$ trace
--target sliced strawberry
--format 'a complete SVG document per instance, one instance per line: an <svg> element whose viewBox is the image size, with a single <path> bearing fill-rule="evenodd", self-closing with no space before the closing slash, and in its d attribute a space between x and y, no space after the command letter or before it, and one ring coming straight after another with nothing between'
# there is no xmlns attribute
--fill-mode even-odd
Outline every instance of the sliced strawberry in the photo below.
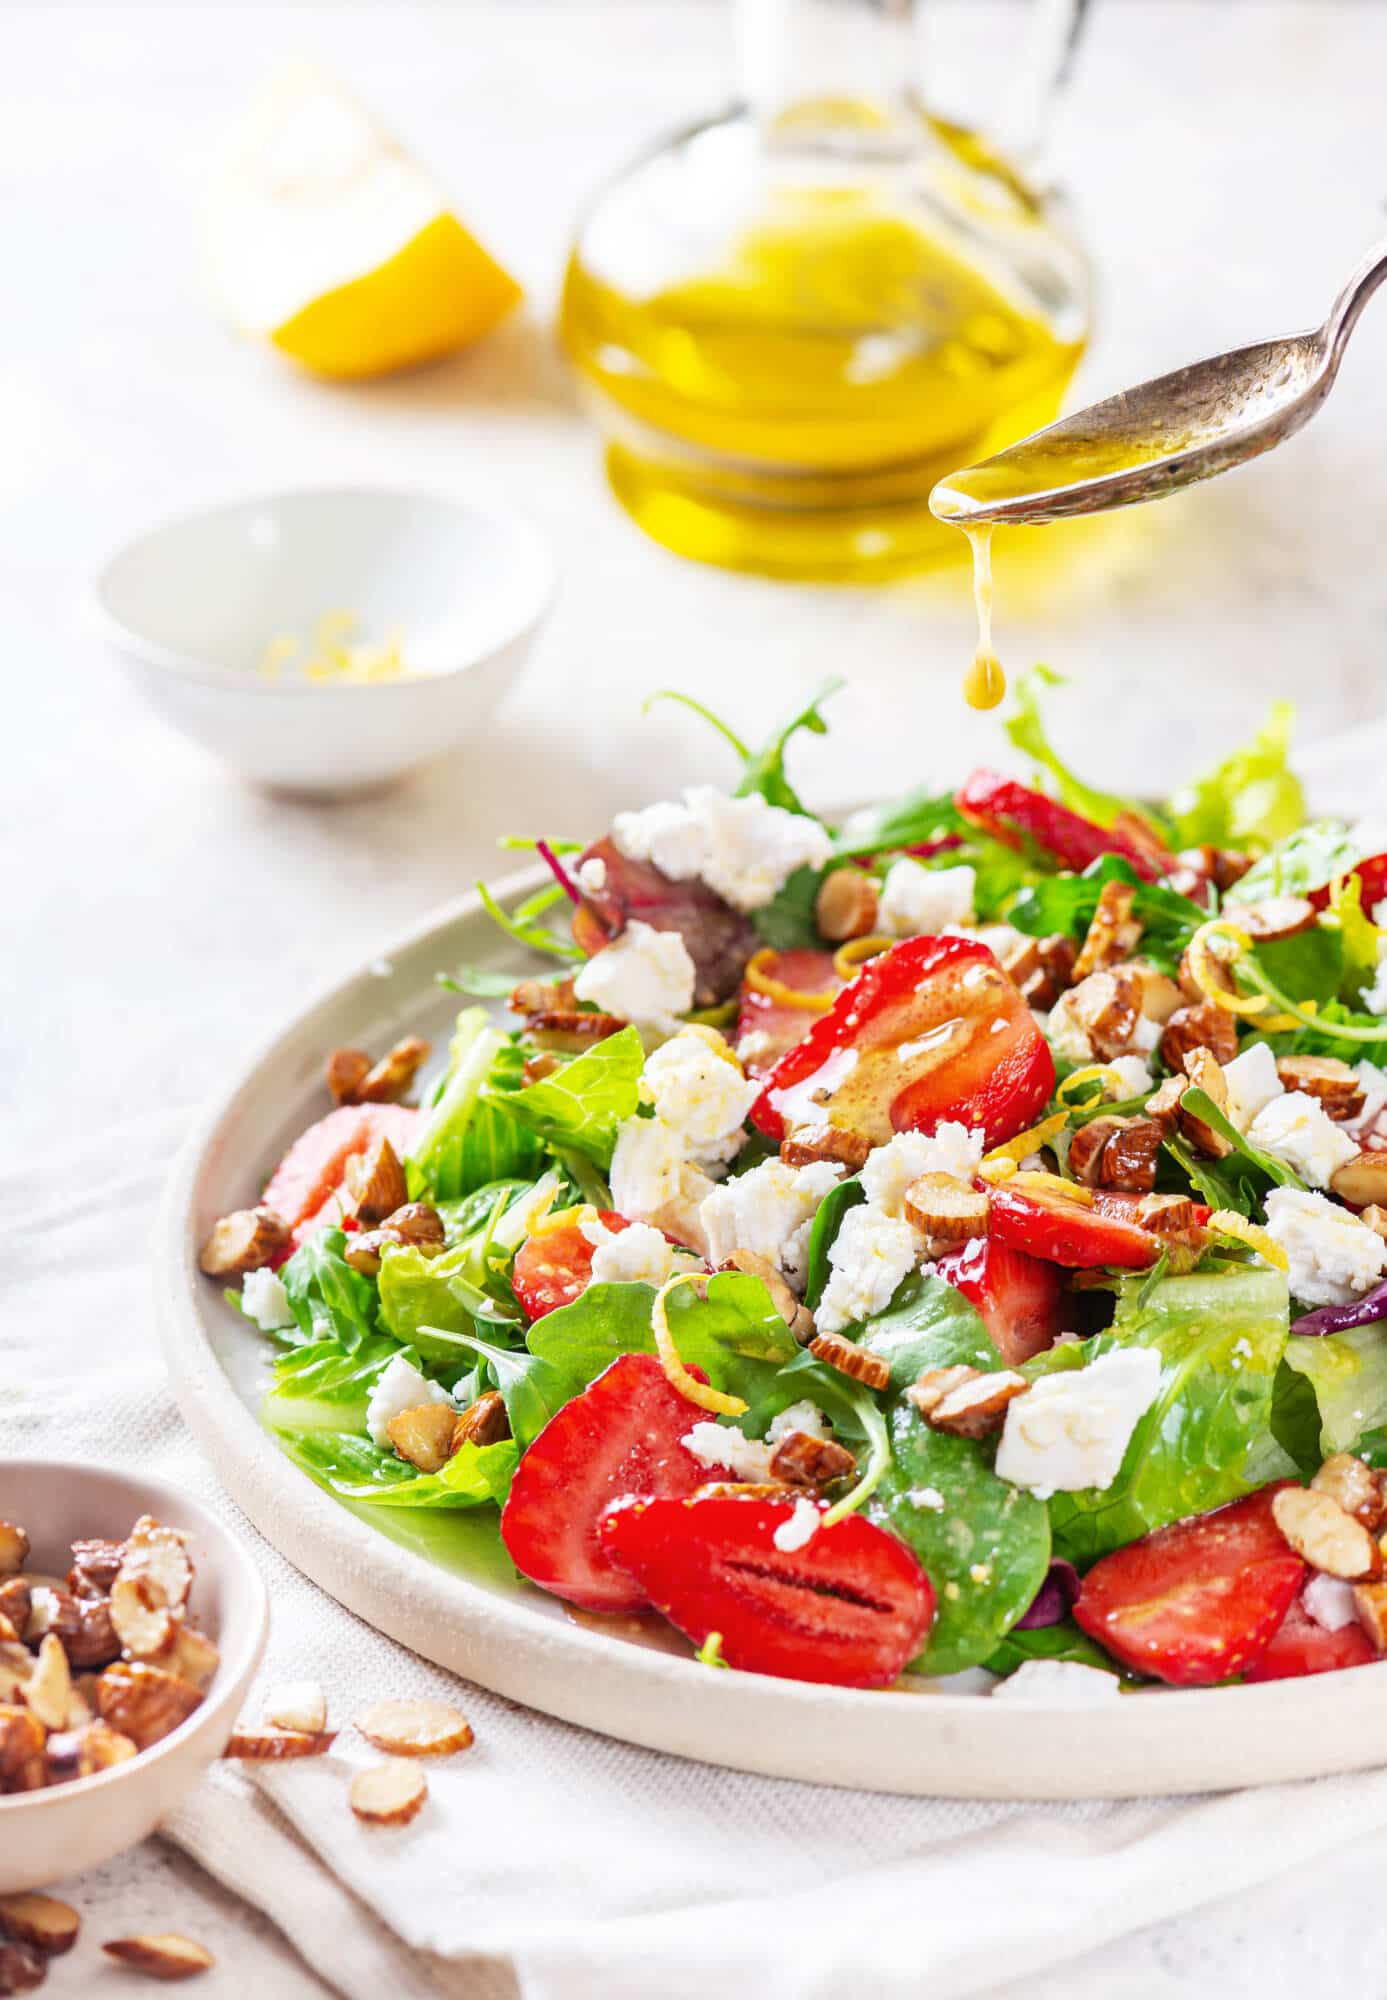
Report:
<svg viewBox="0 0 1387 2000"><path fill-rule="evenodd" d="M329 1214L321 1213L343 1181L347 1160L384 1136L402 1157L408 1149L421 1113L403 1105L343 1106L311 1125L294 1141L267 1184L260 1200L292 1227L309 1223L316 1228L341 1219L336 1203Z"/></svg>
<svg viewBox="0 0 1387 2000"><path fill-rule="evenodd" d="M558 1411L522 1456L499 1520L502 1540L520 1572L540 1587L588 1609L612 1612L633 1611L646 1603L645 1593L626 1570L615 1566L597 1534L601 1515L615 1501L629 1497L685 1496L707 1481L735 1477L728 1468L708 1468L683 1447L681 1439L708 1414L672 1388L657 1358L629 1353L618 1358L581 1393Z"/></svg>
<svg viewBox="0 0 1387 2000"><path fill-rule="evenodd" d="M1066 1268L1118 1267L1124 1269L1146 1269L1156 1260L1160 1247L1155 1235L1133 1223L1080 1202L1033 1188L1024 1194L1002 1185L991 1190L988 1239Z"/></svg>
<svg viewBox="0 0 1387 2000"><path fill-rule="evenodd" d="M1360 904L1365 915L1371 917L1376 905L1387 897L1387 854L1378 854L1365 859L1350 872L1357 875L1361 883ZM1317 910L1327 909L1330 898L1330 885L1326 884L1304 893ZM1229 900L1235 900L1235 894Z"/></svg>
<svg viewBox="0 0 1387 2000"><path fill-rule="evenodd" d="M511 1285L527 1318L532 1322L555 1310L574 1303L590 1283L594 1246L587 1240L579 1223L573 1220L531 1236L516 1254L511 1275ZM628 1219L613 1211L598 1211L600 1221L614 1234L631 1226Z"/></svg>
<svg viewBox="0 0 1387 2000"><path fill-rule="evenodd" d="M779 1141L789 1125L830 1120L880 1145L901 1129L932 1130L952 1119L982 1129L988 1147L1024 1131L1050 1099L1056 1077L1050 1051L1021 995L985 945L967 938L922 936L905 941L871 960L797 1045L776 1063L750 1116L761 1132Z"/></svg>
<svg viewBox="0 0 1387 2000"><path fill-rule="evenodd" d="M1157 881L1178 865L1175 856L1166 853L1143 827L1139 837L1120 823L1109 830L1057 803L1045 795L984 768L974 772L956 794L955 804L964 817L1007 844L1018 846L1028 839L1057 859L1063 867L1080 873L1107 853L1125 858L1145 881Z"/></svg>
<svg viewBox="0 0 1387 2000"><path fill-rule="evenodd" d="M767 1073L778 1059L807 1035L823 1010L801 1006L743 982L735 1038L740 1051L744 1038L753 1038L742 1058L747 1074L758 1077ZM760 961L764 976L792 993L810 995L835 994L842 986L831 953L799 948L791 951L772 953Z"/></svg>
<svg viewBox="0 0 1387 2000"><path fill-rule="evenodd" d="M650 863L626 858L608 837L589 846L576 864L599 860L607 872L601 893L585 895L573 914L573 936L585 955L592 956L634 919L659 930L680 932L694 964L696 976L695 1004L701 1008L715 1005L735 993L745 965L761 941L750 921L699 880L673 881Z"/></svg>
<svg viewBox="0 0 1387 2000"><path fill-rule="evenodd" d="M719 1633L724 1657L732 1667L779 1677L857 1687L889 1686L923 1645L934 1616L935 1594L925 1571L905 1544L856 1514L817 1530L804 1546L784 1552L773 1539L795 1513L790 1502L745 1497L710 1497L688 1501L665 1499L616 1506L604 1517L600 1532L603 1547L637 1580L649 1600L697 1645Z"/></svg>
<svg viewBox="0 0 1387 2000"><path fill-rule="evenodd" d="M1300 1677L1373 1663L1377 1656L1362 1627L1353 1622L1331 1632L1312 1620L1298 1597L1263 1653L1246 1669L1245 1679L1250 1682Z"/></svg>
<svg viewBox="0 0 1387 2000"><path fill-rule="evenodd" d="M1073 1615L1082 1628L1122 1662L1143 1673L1177 1685L1210 1685L1246 1671L1270 1645L1305 1580L1307 1566L1292 1551L1272 1518L1272 1500L1282 1481L1218 1510L1169 1525L1103 1558L1086 1574Z"/></svg>
<svg viewBox="0 0 1387 2000"><path fill-rule="evenodd" d="M1009 1366L1016 1367L1052 1345L1062 1328L1063 1285L1056 1265L1011 1247L990 1235L970 1240L939 1258L935 1267L938 1275L963 1293L977 1309L998 1352Z"/></svg>

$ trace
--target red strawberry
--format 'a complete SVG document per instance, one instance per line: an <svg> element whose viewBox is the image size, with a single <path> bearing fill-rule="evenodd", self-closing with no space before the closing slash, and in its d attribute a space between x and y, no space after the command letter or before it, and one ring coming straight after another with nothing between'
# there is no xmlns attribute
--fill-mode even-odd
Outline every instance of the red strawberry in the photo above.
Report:
<svg viewBox="0 0 1387 2000"><path fill-rule="evenodd" d="M1005 1244L989 1235L972 1240L938 1258L937 1274L964 1294L978 1311L997 1350L1008 1365L1016 1367L1052 1345L1061 1329L1062 1283L1056 1266Z"/></svg>
<svg viewBox="0 0 1387 2000"><path fill-rule="evenodd" d="M533 1322L551 1312L575 1302L590 1282L594 1250L577 1221L560 1224L529 1238L516 1255L511 1274L511 1285L528 1319ZM600 1220L613 1234L631 1226L628 1219L613 1211L598 1211Z"/></svg>
<svg viewBox="0 0 1387 2000"><path fill-rule="evenodd" d="M341 1107L308 1127L292 1144L266 1186L260 1200L297 1231L296 1241L316 1229L340 1221L340 1206L330 1199L342 1183L348 1158L364 1151L379 1138L387 1138L402 1158L411 1143L420 1113L408 1106L371 1104Z"/></svg>

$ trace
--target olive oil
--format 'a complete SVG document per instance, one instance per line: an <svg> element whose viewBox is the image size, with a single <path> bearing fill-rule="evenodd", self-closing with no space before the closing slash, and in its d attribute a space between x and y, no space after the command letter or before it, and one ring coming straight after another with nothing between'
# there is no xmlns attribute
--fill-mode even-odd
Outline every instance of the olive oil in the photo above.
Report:
<svg viewBox="0 0 1387 2000"><path fill-rule="evenodd" d="M1005 673L993 649L992 638L992 611L991 526L985 525L965 530L972 552L974 596L978 635L974 658L963 680L964 697L968 704L977 710L989 710L998 706L1005 696L1007 684Z"/></svg>

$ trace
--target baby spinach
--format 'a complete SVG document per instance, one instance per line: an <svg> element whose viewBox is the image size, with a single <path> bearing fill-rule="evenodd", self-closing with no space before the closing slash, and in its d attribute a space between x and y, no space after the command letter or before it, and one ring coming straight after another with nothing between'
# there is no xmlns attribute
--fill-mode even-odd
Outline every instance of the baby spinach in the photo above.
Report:
<svg viewBox="0 0 1387 2000"><path fill-rule="evenodd" d="M1007 922L1029 935L1042 937L1064 932L1079 941L1091 925L1104 884L1114 880L1134 888L1133 914L1143 925L1141 953L1165 970L1174 970L1196 929L1207 919L1209 913L1192 900L1162 884L1144 882L1130 863L1121 856L1106 854L1079 875L1065 874L1044 877L1021 888L1007 911Z"/></svg>
<svg viewBox="0 0 1387 2000"><path fill-rule="evenodd" d="M811 1310L818 1306L830 1273L829 1254L847 1211L865 1201L866 1195L859 1177L854 1175L838 1183L820 1203L811 1226L808 1247L805 1301Z"/></svg>
<svg viewBox="0 0 1387 2000"><path fill-rule="evenodd" d="M1027 1630L1013 1629L1003 1640L997 1651L982 1663L988 1671L1007 1677L1030 1660L1056 1660L1104 1670L1117 1676L1123 1672L1099 1644L1082 1631L1072 1620L1063 1620L1055 1625Z"/></svg>
<svg viewBox="0 0 1387 2000"><path fill-rule="evenodd" d="M915 787L894 799L854 812L839 830L835 840L834 858L841 860L916 847L951 836L972 836L973 830L958 811L951 793L937 793L925 787Z"/></svg>
<svg viewBox="0 0 1387 2000"><path fill-rule="evenodd" d="M464 1344L484 1362L505 1403L511 1434L522 1454L573 1393L562 1371L538 1355L495 1346L475 1336L463 1336Z"/></svg>
<svg viewBox="0 0 1387 2000"><path fill-rule="evenodd" d="M605 1170L610 1164L619 1125L637 1111L644 1053L638 1030L628 1026L581 1054L548 1077L525 1088L504 1090L499 1083L486 1086L486 1101L503 1108L506 1115L551 1145L577 1150Z"/></svg>

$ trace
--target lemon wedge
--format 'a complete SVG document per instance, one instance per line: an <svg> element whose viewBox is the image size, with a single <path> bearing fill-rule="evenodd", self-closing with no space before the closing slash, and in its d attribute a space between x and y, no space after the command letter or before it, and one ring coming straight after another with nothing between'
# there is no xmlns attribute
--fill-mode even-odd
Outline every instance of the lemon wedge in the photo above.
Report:
<svg viewBox="0 0 1387 2000"><path fill-rule="evenodd" d="M207 214L207 249L210 279L233 325L272 344L317 375L349 379L375 376L441 356L469 344L493 327L521 298L521 289L451 213L440 189L345 90L320 71L298 68L275 77L259 94L232 142Z"/></svg>

